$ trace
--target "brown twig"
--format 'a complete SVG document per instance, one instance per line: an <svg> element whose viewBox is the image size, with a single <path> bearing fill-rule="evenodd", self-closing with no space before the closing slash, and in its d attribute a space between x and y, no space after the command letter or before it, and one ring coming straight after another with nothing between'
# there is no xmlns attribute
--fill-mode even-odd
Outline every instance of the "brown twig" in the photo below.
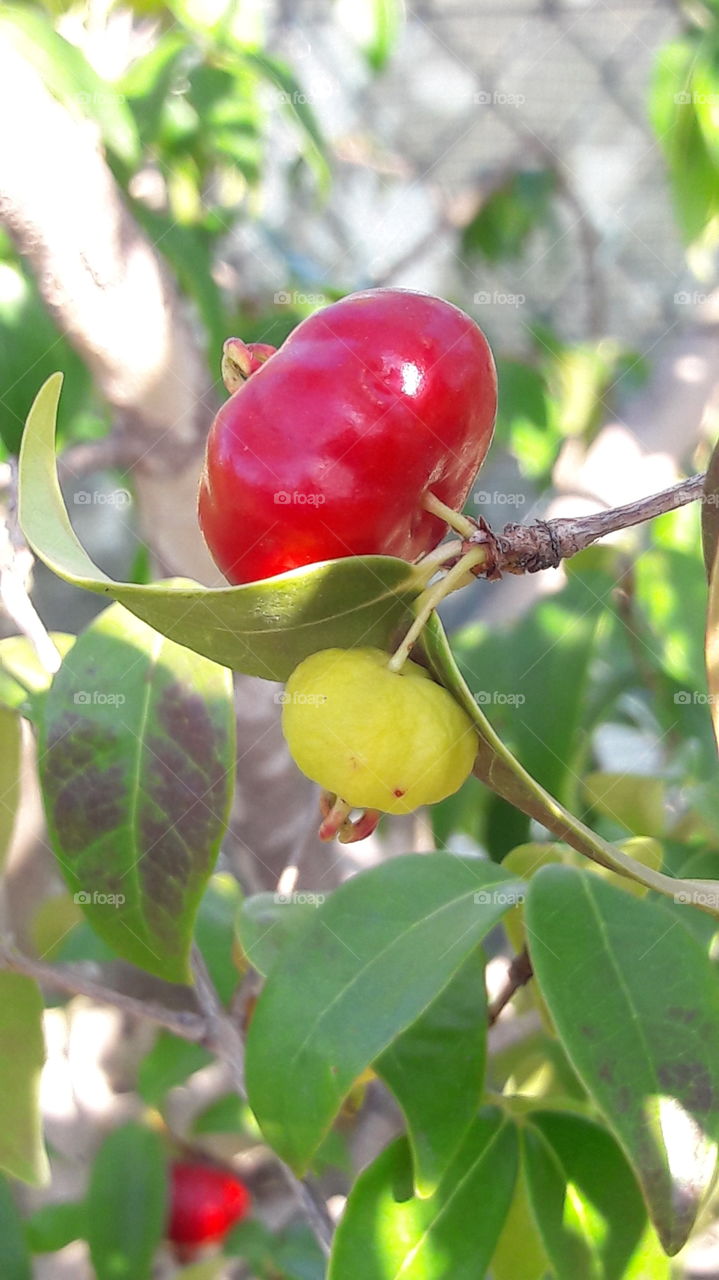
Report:
<svg viewBox="0 0 719 1280"><path fill-rule="evenodd" d="M528 983L533 976L533 968L525 947L510 963L504 987L490 1004L488 1010L488 1026L493 1026L504 1009L519 989Z"/></svg>
<svg viewBox="0 0 719 1280"><path fill-rule="evenodd" d="M486 560L473 571L475 575L494 579L506 572L515 574L532 573L558 566L563 559L572 557L599 539L615 531L638 524L699 499L703 493L705 476L702 472L666 490L623 506L583 516L538 521L533 525L507 524L500 534L495 534L483 519L479 521L477 531L464 542L464 551L479 544L487 548Z"/></svg>

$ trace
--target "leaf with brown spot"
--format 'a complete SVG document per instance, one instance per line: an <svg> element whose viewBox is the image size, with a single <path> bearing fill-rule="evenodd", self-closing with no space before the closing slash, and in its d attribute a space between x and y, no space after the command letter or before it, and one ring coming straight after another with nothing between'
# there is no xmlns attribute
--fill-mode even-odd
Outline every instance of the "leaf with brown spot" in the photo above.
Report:
<svg viewBox="0 0 719 1280"><path fill-rule="evenodd" d="M639 899L589 873L566 866L543 867L531 880L524 912L534 972L560 1038L575 1071L622 1146L643 1191L653 1221L667 1254L673 1255L682 1247L714 1182L719 1144L719 991L715 969L699 942L665 907L646 899ZM674 1016L678 1008L685 1012L681 1021Z"/></svg>
<svg viewBox="0 0 719 1280"><path fill-rule="evenodd" d="M95 931L123 958L172 982L190 981L188 959L196 911L216 859L231 803L234 772L234 714L231 672L160 635L121 606L115 604L100 615L79 638L60 669L47 696L41 726L40 775L51 839L61 870Z"/></svg>

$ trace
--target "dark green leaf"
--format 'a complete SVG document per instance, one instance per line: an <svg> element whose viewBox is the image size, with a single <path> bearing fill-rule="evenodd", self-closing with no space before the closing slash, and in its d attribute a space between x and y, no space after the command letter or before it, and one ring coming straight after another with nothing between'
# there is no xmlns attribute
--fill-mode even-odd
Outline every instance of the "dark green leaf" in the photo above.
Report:
<svg viewBox="0 0 719 1280"><path fill-rule="evenodd" d="M111 1133L102 1144L92 1168L87 1203L87 1235L92 1261L98 1280L150 1280L156 1248L164 1234L167 1209L167 1175L165 1149L159 1135L136 1124L129 1124Z"/></svg>
<svg viewBox="0 0 719 1280"><path fill-rule="evenodd" d="M436 999L485 934L499 920L517 886L500 868L477 860L438 855L407 855L362 873L340 887L317 910L314 920L283 952L271 972L252 1019L247 1044L247 1082L250 1102L268 1141L295 1170L305 1169L356 1078Z"/></svg>
<svg viewBox="0 0 719 1280"><path fill-rule="evenodd" d="M28 419L21 452L19 514L25 535L44 563L69 582L116 599L159 632L201 654L234 669L271 679L286 680L300 660L325 647L347 648L357 643L382 647L411 620L411 605L423 586L412 567L400 560L376 556L329 561L244 587L207 589L186 581L147 586L114 582L93 564L74 535L59 488L53 449L56 413L61 377L55 374L40 391Z"/></svg>
<svg viewBox="0 0 719 1280"><path fill-rule="evenodd" d="M0 972L0 1167L14 1177L35 1185L41 1185L49 1181L49 1168L43 1144L39 1099L40 1077L45 1058L45 1050L42 1019L44 1006L39 986L31 979L11 972Z"/></svg>
<svg viewBox="0 0 719 1280"><path fill-rule="evenodd" d="M662 907L646 899L638 899L588 873L567 867L553 866L542 868L531 880L524 910L534 971L564 1047L580 1079L614 1131L640 1183L664 1247L672 1255L684 1244L714 1177L719 1133L719 994L714 968L697 941Z"/></svg>
<svg viewBox="0 0 719 1280"><path fill-rule="evenodd" d="M138 1070L138 1094L150 1106L161 1107L168 1092L173 1088L185 1082L188 1077L213 1061L213 1056L200 1045L182 1040L168 1032L161 1031L153 1047L144 1057Z"/></svg>
<svg viewBox="0 0 719 1280"><path fill-rule="evenodd" d="M235 921L242 899L242 893L236 878L228 873L220 873L212 876L200 904L195 929L195 937L206 964L215 988L224 1004L229 1001L238 984L240 975L234 961L233 952L235 941Z"/></svg>
<svg viewBox="0 0 719 1280"><path fill-rule="evenodd" d="M215 1133L249 1133L253 1136L257 1135L256 1125L249 1106L235 1093L221 1097L207 1107L196 1117L193 1128L196 1134Z"/></svg>
<svg viewBox="0 0 719 1280"><path fill-rule="evenodd" d="M46 701L41 736L40 772L50 834L64 876L95 930L126 959L172 982L189 981L188 957L196 911L216 858L233 797L234 709L230 671L166 640L117 604L104 611L79 638L56 677Z"/></svg>
<svg viewBox="0 0 719 1280"><path fill-rule="evenodd" d="M446 987L415 1023L399 1036L374 1064L375 1070L395 1094L406 1118L415 1171L416 1193L425 1198L435 1191L476 1115L483 1091L487 1017L483 953L478 949L471 954Z"/></svg>
<svg viewBox="0 0 719 1280"><path fill-rule="evenodd" d="M24 1235L23 1224L19 1215L7 1181L4 1177L0 1175L0 1262L3 1280L32 1280L32 1272L31 1261Z"/></svg>
<svg viewBox="0 0 719 1280"><path fill-rule="evenodd" d="M403 1139L390 1146L361 1174L352 1191L334 1240L328 1280L424 1280L478 1280L486 1271L511 1202L517 1170L517 1137L515 1127L495 1108L486 1108L476 1119L435 1194L423 1200L412 1196L412 1161L407 1143Z"/></svg>
<svg viewBox="0 0 719 1280"><path fill-rule="evenodd" d="M620 1148L603 1128L582 1116L554 1111L533 1111L524 1130L525 1155L531 1201L536 1219L557 1280L648 1280L669 1274L669 1263L661 1251L654 1232L648 1226L646 1210L639 1188Z"/></svg>

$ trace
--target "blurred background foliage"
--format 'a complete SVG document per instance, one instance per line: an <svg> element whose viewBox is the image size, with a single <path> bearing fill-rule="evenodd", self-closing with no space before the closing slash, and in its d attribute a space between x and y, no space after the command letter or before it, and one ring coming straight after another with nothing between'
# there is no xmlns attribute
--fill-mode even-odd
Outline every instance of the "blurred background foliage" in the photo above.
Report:
<svg viewBox="0 0 719 1280"><path fill-rule="evenodd" d="M219 353L228 334L278 345L301 318L347 291L387 283L430 289L463 305L485 328L497 355L501 395L496 444L466 509L498 526L563 510L562 500L598 507L657 489L647 460L664 459L666 479L706 466L717 419L707 410L689 430L678 413L671 442L641 430L637 455L612 454L595 486L592 469L608 424L634 423L626 407L641 401L676 338L685 342L676 359L706 359L693 345L716 326L716 252L719 235L719 3L649 4L649 23L630 10L590 15L581 4L502 17L484 0L469 14L437 2L405 12L400 0L284 4L250 0L92 0L2 5L0 32L38 68L52 94L97 137L125 201L175 279L206 362L208 387L220 398ZM711 873L719 850L719 804L703 655L706 590L696 506L587 551L559 572L534 581L485 585L448 604L445 617L464 675L495 725L530 772L609 840L649 834L663 838L668 870ZM27 410L40 383L56 368L65 371L61 448L107 435L113 422L88 370L45 309L31 272L0 233L0 461L15 455ZM504 802L472 782L431 812L431 837L438 847L484 849L495 859L542 833ZM314 1280L323 1273L316 1247L303 1228L239 1227L227 1248L254 1276ZM163 1034L148 1051L132 1086L146 1104L164 1115L171 1092L208 1066L203 1052ZM108 961L110 955L71 908L61 917L55 900L34 922L38 949L54 959ZM206 956L220 983L232 971L234 898L220 875L204 904ZM219 1151L253 1150L259 1139L248 1111L228 1094L194 1119L194 1133L221 1136ZM23 1237L38 1256L74 1240L83 1231L75 1202L54 1213L45 1206L26 1217ZM317 1161L341 1172L349 1160L341 1126ZM539 80L516 32L522 18L544 67ZM11 1243L18 1224L0 1187L0 1233ZM135 531L126 572L148 573ZM76 616L59 600L51 624L72 631ZM709 372L690 368L687 385L705 378L707 405L716 389ZM567 74L559 89L553 55ZM588 100L579 92L591 65ZM116 522L107 537L126 537Z"/></svg>

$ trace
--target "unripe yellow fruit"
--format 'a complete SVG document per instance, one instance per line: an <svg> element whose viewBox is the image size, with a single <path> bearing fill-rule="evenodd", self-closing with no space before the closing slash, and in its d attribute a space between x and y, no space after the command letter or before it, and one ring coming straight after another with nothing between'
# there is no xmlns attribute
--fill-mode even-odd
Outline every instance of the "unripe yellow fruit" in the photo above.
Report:
<svg viewBox="0 0 719 1280"><path fill-rule="evenodd" d="M423 668L408 659L399 672L389 670L387 654L373 647L348 650L329 649L311 655L296 668L287 684L283 708L283 731L293 757L302 772L353 807L402 815L455 793L471 772L477 752L477 736L471 719L444 688L434 682Z"/></svg>

